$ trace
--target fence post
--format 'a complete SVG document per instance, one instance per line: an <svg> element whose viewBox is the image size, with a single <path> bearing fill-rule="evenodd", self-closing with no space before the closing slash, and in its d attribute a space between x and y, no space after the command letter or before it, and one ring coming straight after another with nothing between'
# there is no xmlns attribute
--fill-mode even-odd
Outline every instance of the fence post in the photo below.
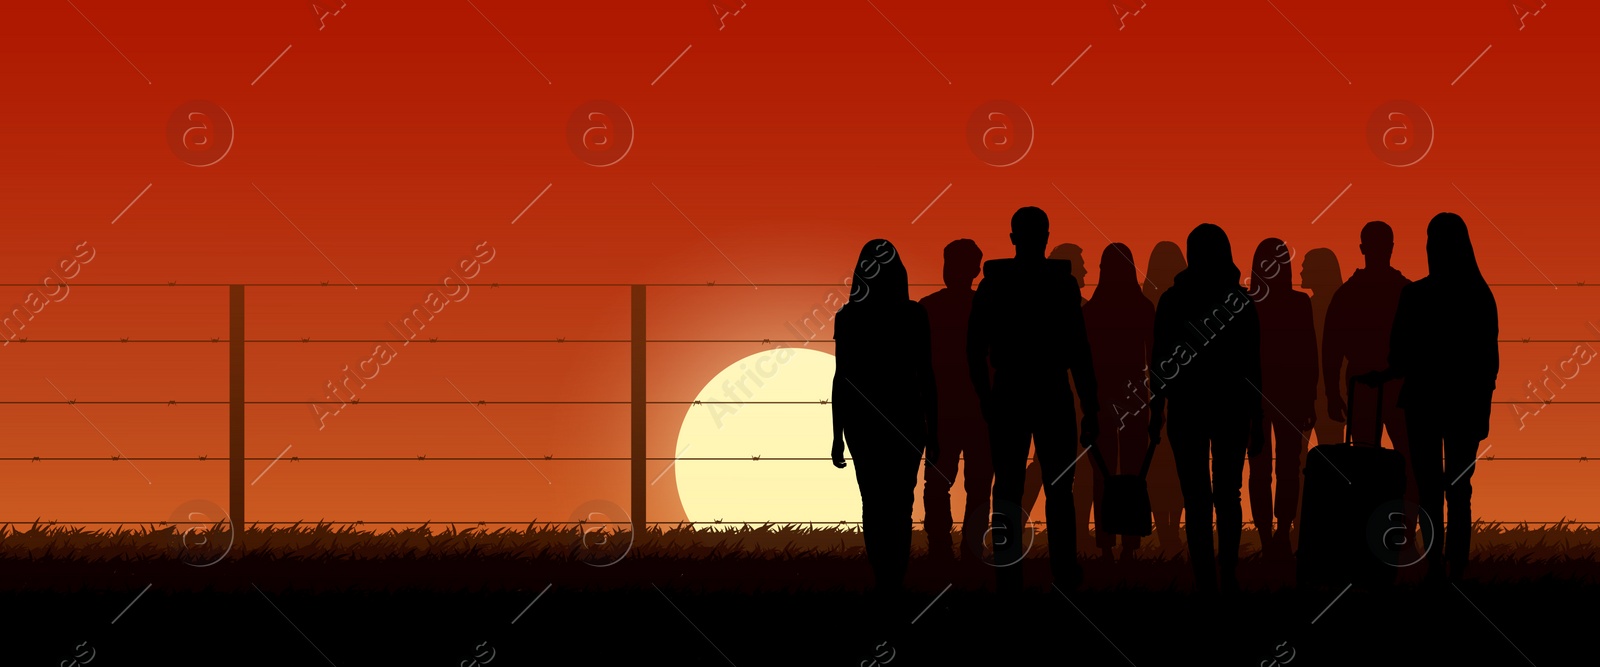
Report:
<svg viewBox="0 0 1600 667"><path fill-rule="evenodd" d="M631 285L631 421L630 528L632 532L630 539L636 539L645 531L646 511L646 435L646 285Z"/></svg>
<svg viewBox="0 0 1600 667"><path fill-rule="evenodd" d="M244 322L244 285L229 285L229 479L229 515L234 545L241 543L245 520L245 469L244 418L245 411L244 396L245 387L244 364L245 333Z"/></svg>

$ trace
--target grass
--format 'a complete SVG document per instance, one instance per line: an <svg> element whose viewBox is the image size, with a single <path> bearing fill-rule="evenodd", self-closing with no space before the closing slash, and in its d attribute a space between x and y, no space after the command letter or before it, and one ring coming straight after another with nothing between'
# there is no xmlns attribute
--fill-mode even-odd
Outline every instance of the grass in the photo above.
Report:
<svg viewBox="0 0 1600 667"><path fill-rule="evenodd" d="M939 566L918 546L904 596L874 597L859 531L830 527L754 526L712 531L680 527L652 528L630 541L628 533L548 526L509 528L431 526L381 531L310 524L249 530L229 549L223 532L192 533L188 549L172 527L93 530L43 525L0 527L0 603L17 612L9 628L13 639L0 664L57 663L81 653L84 641L118 664L171 661L177 654L232 665L246 655L257 664L467 664L491 645L504 664L531 664L559 654L585 654L619 664L672 661L699 664L869 664L892 647L899 664L1190 664L1200 661L1265 665L1295 650L1292 666L1365 663L1560 664L1574 639L1593 629L1594 614L1572 603L1600 592L1600 531L1576 525L1545 527L1487 524L1477 527L1471 581L1438 590L1416 585L1421 568L1402 569L1400 586L1386 589L1293 586L1293 562L1261 558L1247 529L1239 597L1217 601L1190 594L1190 571L1182 552L1153 545L1124 562L1085 557L1086 584L1076 592L1051 586L1043 540L1021 565L1031 587L1016 597L993 593L993 568Z"/></svg>
<svg viewBox="0 0 1600 667"><path fill-rule="evenodd" d="M575 572L602 570L626 561L749 570L758 582L761 563L780 562L795 566L840 570L840 586L865 585L865 555L860 532L854 528L774 525L752 525L711 530L682 526L652 527L637 536L619 527L534 525L518 528L424 526L379 531L356 526L312 524L247 529L236 543L224 526L181 533L174 527L151 526L97 530L36 524L26 527L0 526L0 561L81 569L107 564L142 564L149 567L243 565L253 570L262 564L361 563L401 568L473 563L486 567L544 567ZM1600 571L1600 530L1581 525L1533 526L1487 523L1477 526L1473 543L1474 568L1507 580L1535 576L1592 578ZM1182 549L1164 548L1151 537L1130 563L1118 563L1125 574L1136 568L1153 588L1166 588L1187 570ZM1025 569L1044 568L1049 534L1040 532L1028 554ZM1254 531L1246 528L1243 541L1244 568L1275 565L1256 557ZM918 562L928 560L924 533L914 533L913 555ZM625 585L626 577L591 577L598 586L610 581ZM1112 566L1086 554L1079 554L1092 566ZM805 587L828 587L828 581L809 581ZM754 583L729 581L733 589ZM1140 582L1119 581L1115 585L1136 585Z"/></svg>

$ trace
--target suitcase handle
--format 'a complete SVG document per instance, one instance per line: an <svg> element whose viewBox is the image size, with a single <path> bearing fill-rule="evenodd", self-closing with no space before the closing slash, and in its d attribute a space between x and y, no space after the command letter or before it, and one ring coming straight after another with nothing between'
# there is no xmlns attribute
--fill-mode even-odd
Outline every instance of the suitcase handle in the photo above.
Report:
<svg viewBox="0 0 1600 667"><path fill-rule="evenodd" d="M1354 439L1353 428L1354 400L1355 388L1357 380L1352 376L1348 381L1345 421L1346 427L1346 441L1351 445L1357 444ZM1372 446L1381 448L1383 424L1382 420L1383 398L1383 382L1376 386L1377 392L1375 412L1375 435Z"/></svg>

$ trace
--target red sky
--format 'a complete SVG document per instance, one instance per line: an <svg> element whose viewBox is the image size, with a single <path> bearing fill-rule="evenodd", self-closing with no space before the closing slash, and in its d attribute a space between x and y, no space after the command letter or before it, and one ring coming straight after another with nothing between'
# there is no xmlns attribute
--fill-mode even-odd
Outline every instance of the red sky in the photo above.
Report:
<svg viewBox="0 0 1600 667"><path fill-rule="evenodd" d="M1282 1L1220 5L1154 2L1120 20L1109 2L936 5L898 0L749 3L720 20L706 2L532 5L504 0L442 3L355 1L321 19L303 2L147 3L77 0L17 5L1 29L0 220L9 233L0 250L0 302L17 303L81 242L97 251L64 298L41 311L22 334L36 341L0 347L1 401L227 400L225 344L44 344L45 339L226 339L226 288L100 288L87 283L323 283L328 287L253 287L248 294L248 339L377 339L428 290L371 284L435 282L482 242L496 251L465 299L446 308L425 333L443 338L627 338L627 288L490 288L487 283L717 283L717 288L652 287L650 339L778 338L825 297L828 287L739 287L740 283L836 282L868 238L893 239L918 283L938 283L942 245L969 236L991 257L1008 256L1006 220L1018 205L1040 205L1053 217L1053 241L1076 241L1095 259L1109 237L1139 255L1205 221L1225 226L1242 265L1259 239L1277 235L1298 251L1332 247L1347 273L1358 267L1357 230L1378 218L1397 228L1396 264L1413 279L1425 275L1423 226L1437 211L1458 211L1469 223L1484 272L1497 287L1503 338L1536 342L1504 344L1498 400L1529 400L1523 385L1572 355L1573 344L1536 341L1599 338L1600 301L1586 289L1595 239L1597 7L1559 2L1520 18L1509 2ZM252 520L560 520L594 497L626 504L626 462L548 462L549 485L521 463L352 463L283 461L250 492ZM627 400L627 346L609 343L416 345L401 350L361 394L362 400ZM0 462L0 520L154 521L192 497L226 502L224 462ZM249 456L514 456L504 439L467 405L370 405L347 408L322 430L306 405L249 407ZM4 456L227 456L225 405L69 405L5 404ZM1475 510L1490 520L1598 519L1591 463L1497 460L1479 465ZM627 456L626 406L488 405L484 414L529 456ZM1592 457L1589 426L1600 390L1586 368L1521 428L1509 405L1495 406L1490 456ZM342 366L367 359L371 343L250 344L249 400L317 400ZM715 373L759 344L651 344L650 401L688 400ZM968 147L968 118L991 99L1020 106L1035 127L1032 148L1015 165L991 167ZM635 139L623 159L603 168L583 162L568 144L568 119L588 101L609 100L631 117ZM221 106L235 127L231 148L215 165L191 167L168 145L168 117L191 99ZM1434 141L1420 163L1388 165L1368 145L1368 117L1391 99L1414 102L1432 119ZM685 406L650 406L650 455L670 456ZM681 519L668 474L649 520Z"/></svg>

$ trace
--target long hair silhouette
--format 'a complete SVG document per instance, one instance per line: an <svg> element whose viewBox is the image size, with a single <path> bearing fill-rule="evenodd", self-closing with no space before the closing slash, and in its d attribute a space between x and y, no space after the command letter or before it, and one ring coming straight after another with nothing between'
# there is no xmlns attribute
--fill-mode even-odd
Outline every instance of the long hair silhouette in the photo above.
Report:
<svg viewBox="0 0 1600 667"><path fill-rule="evenodd" d="M1152 305L1156 305L1161 294L1171 287L1175 276L1186 268L1187 264L1182 249L1177 243L1170 241L1161 241L1154 246L1149 257L1143 289L1146 296L1151 301Z"/></svg>
<svg viewBox="0 0 1600 667"><path fill-rule="evenodd" d="M1169 448L1156 448L1147 480L1154 520L1154 529L1163 554L1175 555L1182 545L1181 520L1184 508L1183 498L1174 460ZM1144 294L1154 308L1158 304L1160 297L1172 286L1175 276L1187 267L1181 245L1171 241L1161 241L1154 246L1149 256L1143 286ZM1160 432L1160 439L1169 440L1164 426ZM1152 369L1158 360L1153 352L1150 363ZM1145 387L1152 380L1147 377Z"/></svg>
<svg viewBox="0 0 1600 667"><path fill-rule="evenodd" d="M1309 443L1310 428L1316 418L1315 411L1319 358L1311 298L1293 288L1292 253L1281 239L1268 237L1257 246L1252 260L1251 293L1259 312L1261 333L1262 431L1272 442L1272 447L1262 446L1249 455L1249 493L1252 518L1261 541L1265 557L1289 556L1291 546L1290 536L1300 502L1301 463ZM1276 472L1276 497L1273 490ZM1274 533L1273 518L1278 522Z"/></svg>
<svg viewBox="0 0 1600 667"><path fill-rule="evenodd" d="M1188 267L1176 275L1173 287L1161 296L1155 323L1155 354L1151 382L1155 394L1149 434L1158 438L1163 410L1170 410L1171 445L1185 501L1187 545L1198 591L1215 591L1220 577L1222 588L1235 591L1242 518L1241 491L1244 459L1249 443L1260 443L1261 398L1260 322L1252 300L1239 285L1240 271L1233 263L1230 241L1220 227L1208 223L1198 226L1188 235ZM1212 552L1212 509L1215 513L1218 551Z"/></svg>
<svg viewBox="0 0 1600 667"><path fill-rule="evenodd" d="M1444 545L1427 552L1429 579L1461 578L1467 566L1472 528L1471 482L1480 442L1488 436L1490 408L1499 370L1498 313L1495 298L1480 271L1464 221L1457 214L1447 212L1436 215L1428 225L1427 255L1430 275L1403 288L1394 320L1389 351L1389 369L1361 376L1364 383L1375 384L1397 376L1405 378L1399 401L1405 410L1421 511L1420 521L1446 521Z"/></svg>
<svg viewBox="0 0 1600 667"><path fill-rule="evenodd" d="M897 250L887 240L875 239L864 245L853 271L851 297L835 316L836 370L833 385L833 464L845 468L844 449L849 448L862 498L862 529L868 557L880 592L892 592L901 589L909 559L912 508L918 468L925 448L930 458L937 459L937 409L928 316L921 305L909 300L908 273Z"/></svg>
<svg viewBox="0 0 1600 667"><path fill-rule="evenodd" d="M1231 287L1237 287L1240 283L1241 272L1233 260L1230 241L1223 230L1215 224L1203 223L1195 228L1188 237L1187 267L1174 277L1174 285L1185 285L1198 288L1225 289Z"/></svg>
<svg viewBox="0 0 1600 667"><path fill-rule="evenodd" d="M851 309L853 304L862 304L854 310L865 310L896 305L909 299L909 282L908 273L900 260L898 250L886 239L874 239L863 246L852 274L850 300L840 309L841 314Z"/></svg>
<svg viewBox="0 0 1600 667"><path fill-rule="evenodd" d="M1144 297L1130 250L1122 243L1111 243L1101 253L1098 285L1083 310L1097 381L1100 408L1099 423L1107 426L1097 443L1109 474L1141 474L1148 443L1148 413L1142 409L1148 400L1145 369L1150 360L1154 325L1154 308ZM1105 473L1097 469L1093 479L1095 539L1103 558L1110 558L1116 535L1106 530ZM1137 535L1123 535L1122 542L1124 559L1132 555L1141 540Z"/></svg>
<svg viewBox="0 0 1600 667"><path fill-rule="evenodd" d="M1330 248L1314 248L1303 255L1301 278L1302 287L1311 292L1311 302L1320 358L1324 336L1326 315L1333 296L1345 280L1337 256ZM1343 439L1343 425L1329 416L1324 382L1320 375L1323 370L1319 362L1318 392L1315 412L1317 420L1314 429L1318 444L1340 443Z"/></svg>

